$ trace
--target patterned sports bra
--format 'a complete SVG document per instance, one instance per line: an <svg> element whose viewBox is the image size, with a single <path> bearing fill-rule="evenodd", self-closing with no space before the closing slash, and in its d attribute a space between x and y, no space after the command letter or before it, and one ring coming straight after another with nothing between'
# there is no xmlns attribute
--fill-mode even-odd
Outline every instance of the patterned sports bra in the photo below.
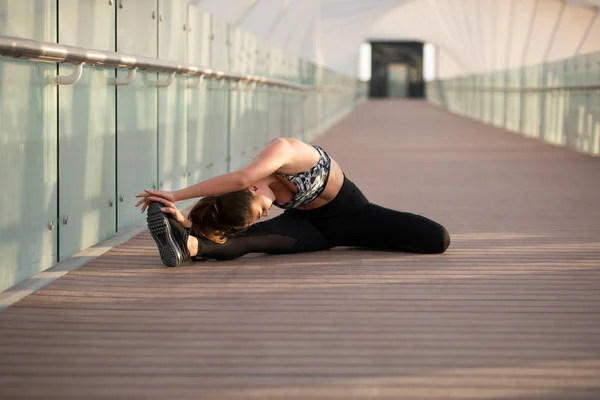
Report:
<svg viewBox="0 0 600 400"><path fill-rule="evenodd" d="M289 209L309 204L323 193L327 184L330 172L331 164L331 160L328 154L318 146L312 145L320 153L320 158L315 166L308 170L297 174L285 174L277 173L275 174L293 183L296 187L297 191L292 199L288 202L282 204L276 201L272 202L276 206L285 209Z"/></svg>

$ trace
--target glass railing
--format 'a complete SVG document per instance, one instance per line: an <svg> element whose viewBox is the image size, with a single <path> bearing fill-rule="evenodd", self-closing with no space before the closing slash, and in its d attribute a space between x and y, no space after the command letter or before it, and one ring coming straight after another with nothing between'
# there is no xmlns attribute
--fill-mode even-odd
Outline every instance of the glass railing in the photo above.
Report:
<svg viewBox="0 0 600 400"><path fill-rule="evenodd" d="M437 104L455 113L553 144L596 155L600 155L600 53L593 53L564 60L516 69L430 82L427 85L427 97L430 102Z"/></svg>
<svg viewBox="0 0 600 400"><path fill-rule="evenodd" d="M76 2L57 10L57 1L26 0L0 4L3 21L0 30L0 205L0 291L128 228L143 223L144 218L134 206L134 195L144 188L176 189L246 165L269 140L275 137L296 137L310 142L363 101L367 90L365 83L295 57L253 35L233 27L179 0L152 2Z"/></svg>

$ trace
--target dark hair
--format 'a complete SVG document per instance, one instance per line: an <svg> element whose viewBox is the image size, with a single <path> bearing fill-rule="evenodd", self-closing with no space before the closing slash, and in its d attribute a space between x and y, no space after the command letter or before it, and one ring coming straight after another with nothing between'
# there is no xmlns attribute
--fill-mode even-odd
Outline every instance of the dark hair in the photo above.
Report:
<svg viewBox="0 0 600 400"><path fill-rule="evenodd" d="M191 233L196 236L200 236L213 242L222 244L230 237L241 233L247 229L251 222L252 218L252 207L253 196L247 189L218 196L214 196L202 198L189 212L188 218L192 223Z"/></svg>

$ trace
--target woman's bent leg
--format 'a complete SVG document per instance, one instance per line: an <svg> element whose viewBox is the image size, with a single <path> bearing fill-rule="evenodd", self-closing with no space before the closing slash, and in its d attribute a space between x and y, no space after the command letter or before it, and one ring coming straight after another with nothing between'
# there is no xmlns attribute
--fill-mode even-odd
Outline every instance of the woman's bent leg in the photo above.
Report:
<svg viewBox="0 0 600 400"><path fill-rule="evenodd" d="M329 241L307 220L288 212L266 221L254 224L240 236L228 239L224 244L217 244L199 239L198 253L194 258L200 257L221 260L228 260L237 258L250 253L284 254L308 252L323 250L330 248Z"/></svg>
<svg viewBox="0 0 600 400"><path fill-rule="evenodd" d="M373 204L369 204L355 216L335 229L343 229L339 232L346 232L340 245L372 248L377 249L432 254L445 252L450 243L450 237L448 231L441 225L420 215L392 210Z"/></svg>

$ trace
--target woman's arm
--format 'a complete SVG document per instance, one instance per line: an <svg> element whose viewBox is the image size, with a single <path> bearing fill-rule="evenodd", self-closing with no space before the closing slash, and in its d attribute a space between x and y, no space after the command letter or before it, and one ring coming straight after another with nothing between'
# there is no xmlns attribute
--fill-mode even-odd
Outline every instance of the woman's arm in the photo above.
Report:
<svg viewBox="0 0 600 400"><path fill-rule="evenodd" d="M289 143L288 139L280 138L276 138L271 141L248 166L233 172L218 176L174 192L175 201L180 201L192 198L203 197L223 194L232 192L242 190L270 175L286 164L293 155L295 149Z"/></svg>
<svg viewBox="0 0 600 400"><path fill-rule="evenodd" d="M172 192L173 194L174 201L181 201L193 198L211 196L242 190L244 187L244 179L239 170L238 170L211 178L188 187Z"/></svg>
<svg viewBox="0 0 600 400"><path fill-rule="evenodd" d="M285 165L295 154L295 147L290 143L290 139L281 138L277 138L270 141L269 143L247 167L200 182L183 189L171 192L156 190L145 190L145 192L135 196L142 199L136 204L136 207L142 204L147 203L150 196L159 196L173 202L194 198L218 195L242 190L270 175Z"/></svg>

